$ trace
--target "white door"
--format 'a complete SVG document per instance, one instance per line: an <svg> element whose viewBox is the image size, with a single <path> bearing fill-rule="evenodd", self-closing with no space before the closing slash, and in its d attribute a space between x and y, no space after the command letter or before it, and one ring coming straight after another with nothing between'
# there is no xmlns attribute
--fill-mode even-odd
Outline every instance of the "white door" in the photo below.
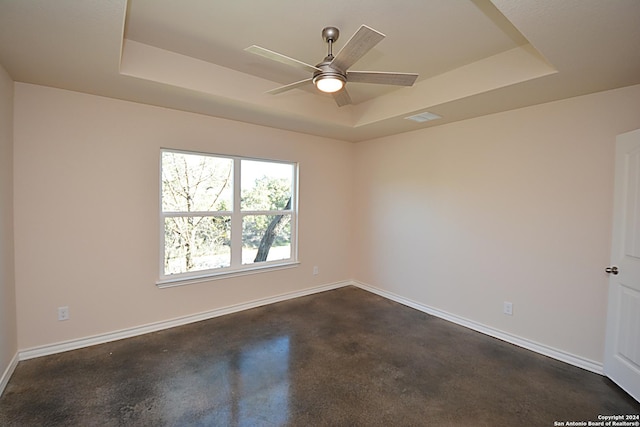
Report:
<svg viewBox="0 0 640 427"><path fill-rule="evenodd" d="M605 374L636 399L640 402L640 129L617 136L616 146L616 162L614 200L614 218L612 242L611 265L607 268L610 278L609 283L607 323L604 368Z"/></svg>

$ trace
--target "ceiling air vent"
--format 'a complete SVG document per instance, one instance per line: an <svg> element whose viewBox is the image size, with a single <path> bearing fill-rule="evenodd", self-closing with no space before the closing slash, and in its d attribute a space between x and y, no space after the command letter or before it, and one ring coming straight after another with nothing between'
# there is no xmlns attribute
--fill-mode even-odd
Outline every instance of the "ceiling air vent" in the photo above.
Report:
<svg viewBox="0 0 640 427"><path fill-rule="evenodd" d="M428 112L424 112L412 116L406 117L405 118L405 119L414 121L420 123L429 121L439 119L442 117L438 115L433 113Z"/></svg>

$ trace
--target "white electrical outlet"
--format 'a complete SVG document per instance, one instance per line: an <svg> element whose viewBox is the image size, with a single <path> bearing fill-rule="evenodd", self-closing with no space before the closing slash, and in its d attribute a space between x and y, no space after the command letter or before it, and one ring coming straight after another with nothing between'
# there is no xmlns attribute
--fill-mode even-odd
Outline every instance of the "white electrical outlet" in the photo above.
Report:
<svg viewBox="0 0 640 427"><path fill-rule="evenodd" d="M65 307L59 307L58 310L58 320L61 321L68 320L69 318L69 307L67 306L63 306Z"/></svg>
<svg viewBox="0 0 640 427"><path fill-rule="evenodd" d="M312 275L313 273L313 275L317 275L319 274L319 270L318 266L314 266L313 269Z"/></svg>
<svg viewBox="0 0 640 427"><path fill-rule="evenodd" d="M506 300L503 304L503 310L504 314L509 315L513 315L513 306L511 302L506 302Z"/></svg>

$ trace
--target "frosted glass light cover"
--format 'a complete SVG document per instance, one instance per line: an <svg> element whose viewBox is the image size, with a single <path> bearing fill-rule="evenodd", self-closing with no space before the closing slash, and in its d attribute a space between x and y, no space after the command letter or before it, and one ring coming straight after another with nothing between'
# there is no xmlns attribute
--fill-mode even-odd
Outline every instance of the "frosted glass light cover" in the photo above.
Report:
<svg viewBox="0 0 640 427"><path fill-rule="evenodd" d="M316 81L316 85L319 90L327 93L331 93L339 91L345 85L341 80L334 78L324 78Z"/></svg>

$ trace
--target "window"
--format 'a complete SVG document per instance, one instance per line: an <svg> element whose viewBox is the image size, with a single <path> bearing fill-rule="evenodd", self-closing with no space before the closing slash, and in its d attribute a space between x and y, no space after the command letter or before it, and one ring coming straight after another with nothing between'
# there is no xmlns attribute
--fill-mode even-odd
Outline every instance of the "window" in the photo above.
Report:
<svg viewBox="0 0 640 427"><path fill-rule="evenodd" d="M161 258L160 285L175 282L224 274L238 273L295 264L297 255L296 244L296 225L297 165L293 163L169 150L161 150Z"/></svg>

